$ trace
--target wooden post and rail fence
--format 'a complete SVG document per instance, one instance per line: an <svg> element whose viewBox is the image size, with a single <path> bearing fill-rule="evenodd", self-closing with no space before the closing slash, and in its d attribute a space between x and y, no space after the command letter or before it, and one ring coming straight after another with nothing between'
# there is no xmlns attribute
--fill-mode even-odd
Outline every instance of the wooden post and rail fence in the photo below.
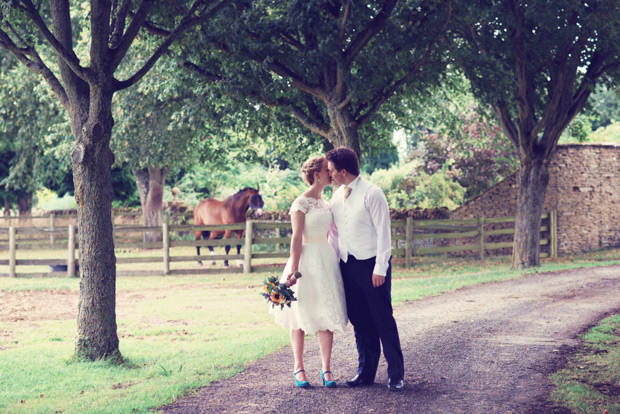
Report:
<svg viewBox="0 0 620 414"><path fill-rule="evenodd" d="M114 225L115 249L139 249L151 252L162 251L158 255L146 257L117 257L117 265L142 263L162 263L160 270L121 270L117 267L117 275L167 275L252 272L264 269L267 264L257 262L272 262L277 259L286 259L289 255L288 249L281 249L290 243L290 237L282 237L281 229L287 232L292 228L290 222L249 220L245 223L205 226L175 225L164 222L161 227L148 227L132 225ZM513 248L512 236L514 232L514 217L464 219L414 220L410 217L404 220L392 220L392 262L394 266L411 267L415 257L432 255L459 254L475 254L481 261L492 251ZM76 256L79 255L75 224L58 227L52 214L48 227L18 227L12 226L0 228L0 252L8 249L8 259L0 259L0 266L8 266L8 272L0 271L0 276L58 276L64 274L59 272L17 273L15 268L26 266L48 266L55 267L68 276L78 275ZM545 247L545 251L541 251L540 257L557 257L557 214L555 210L543 216L540 245ZM178 234L194 234L198 231L227 230L245 230L245 239L193 240L179 239ZM231 245L233 253L237 244L244 246L241 254L193 255L175 255L175 248L190 247L202 247ZM65 259L17 259L17 252L33 249L61 249L66 251ZM217 268L202 267L182 268L171 265L186 262L209 261L242 261L243 267ZM145 232L161 233L161 241L148 243L133 241L128 235L137 233L141 239ZM265 250L276 250L280 246L280 251L253 251L253 246L269 246ZM496 237L505 238L500 241L488 240ZM275 231L274 238L264 233Z"/></svg>

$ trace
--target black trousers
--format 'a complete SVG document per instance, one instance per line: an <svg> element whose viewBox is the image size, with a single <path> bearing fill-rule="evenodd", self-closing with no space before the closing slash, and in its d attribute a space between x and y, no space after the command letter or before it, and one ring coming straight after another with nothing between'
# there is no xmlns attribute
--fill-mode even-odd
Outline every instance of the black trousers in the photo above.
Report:
<svg viewBox="0 0 620 414"><path fill-rule="evenodd" d="M353 326L359 358L358 373L363 380L374 381L381 353L381 344L388 366L388 377L395 380L404 379L404 363L397 326L393 315L391 301L391 263L388 269L385 282L381 287L374 288L372 284L372 275L375 264L375 257L365 260L358 260L350 255L347 262L339 261L345 290L348 317Z"/></svg>

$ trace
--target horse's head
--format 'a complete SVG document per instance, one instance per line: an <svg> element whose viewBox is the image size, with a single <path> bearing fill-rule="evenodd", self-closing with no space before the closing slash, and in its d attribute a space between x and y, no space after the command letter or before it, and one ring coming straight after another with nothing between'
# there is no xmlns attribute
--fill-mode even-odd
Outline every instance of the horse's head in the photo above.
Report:
<svg viewBox="0 0 620 414"><path fill-rule="evenodd" d="M262 214L262 209L264 205L264 202L257 189L250 189L248 190L249 198L249 207L254 211L255 211L257 217L260 217Z"/></svg>

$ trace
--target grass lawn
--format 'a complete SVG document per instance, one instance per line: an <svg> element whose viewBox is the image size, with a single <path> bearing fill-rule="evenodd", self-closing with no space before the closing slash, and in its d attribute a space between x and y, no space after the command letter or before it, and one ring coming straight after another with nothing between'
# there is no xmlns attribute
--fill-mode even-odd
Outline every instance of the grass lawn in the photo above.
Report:
<svg viewBox="0 0 620 414"><path fill-rule="evenodd" d="M12 299L16 313L32 315L20 321L0 309L0 365L0 413L102 413L143 412L170 402L191 390L242 371L245 365L288 344L288 333L275 324L260 293L263 279L279 270L269 273L159 277L118 277L117 282L117 318L120 349L126 363L117 367L104 361L89 363L72 361L76 327L77 299L79 280L72 278L0 278L0 298ZM393 274L393 297L396 304L475 284L517 278L529 272L509 270L509 258L492 258L481 262L471 259L432 258L417 261L413 269L396 269ZM578 267L619 264L620 250L609 250L583 255L543 261L543 265L534 272L545 272ZM33 309L25 309L27 303Z"/></svg>
<svg viewBox="0 0 620 414"><path fill-rule="evenodd" d="M550 377L556 388L551 396L557 404L569 409L576 414L588 414L592 413L611 414L620 414L620 315L615 315L605 319L583 336L584 344L580 350L569 362L565 368Z"/></svg>

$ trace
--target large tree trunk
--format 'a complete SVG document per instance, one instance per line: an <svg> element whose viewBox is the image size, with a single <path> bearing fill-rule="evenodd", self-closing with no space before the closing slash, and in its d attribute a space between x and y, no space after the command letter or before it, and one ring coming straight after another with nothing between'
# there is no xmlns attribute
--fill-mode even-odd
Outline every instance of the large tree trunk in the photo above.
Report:
<svg viewBox="0 0 620 414"><path fill-rule="evenodd" d="M157 227L161 226L161 222L163 210L163 200L165 180L170 167L159 168L153 166L149 166L149 191L146 200L146 204L143 210L145 226ZM145 242L162 241L162 234L159 232L147 232L145 235Z"/></svg>
<svg viewBox="0 0 620 414"><path fill-rule="evenodd" d="M360 157L361 153L357 125L350 114L348 104L343 109L339 105L329 104L327 106L330 123L330 130L327 138L334 147L346 147L352 149Z"/></svg>
<svg viewBox="0 0 620 414"><path fill-rule="evenodd" d="M80 257L79 263L81 278L78 317L78 336L76 344L76 353L79 358L94 360L112 357L122 360L119 350L115 310L116 262L114 247L112 217L112 207L113 192L111 178L111 167L115 159L109 146L113 124L111 108L112 93L103 91L95 87L91 87L89 100L90 104L72 106L72 127L76 137L76 146L72 154L74 184L76 201L78 205L78 218ZM90 106L88 113L83 112Z"/></svg>
<svg viewBox="0 0 620 414"><path fill-rule="evenodd" d="M543 208L549 177L549 170L548 161L542 156L526 161L522 160L518 178L519 187L512 259L512 269L519 269L540 265L540 231Z"/></svg>
<svg viewBox="0 0 620 414"><path fill-rule="evenodd" d="M31 214L32 209L32 205L33 193L22 193L21 191L17 197L18 211L19 216L27 216Z"/></svg>
<svg viewBox="0 0 620 414"><path fill-rule="evenodd" d="M4 199L4 208L3 212L4 216L10 216L11 212L10 210L11 206L9 201L8 199Z"/></svg>
<svg viewBox="0 0 620 414"><path fill-rule="evenodd" d="M132 169L137 184L143 216L143 225L149 227L157 227L161 226L161 222L163 210L163 204L164 186L169 167L165 167L161 168L153 166L148 166L150 167L139 170ZM162 237L160 232L144 232L144 243L161 241Z"/></svg>
<svg viewBox="0 0 620 414"><path fill-rule="evenodd" d="M136 184L140 200L142 211L144 211L144 207L146 203L146 200L149 189L149 176L148 169L145 168L141 169L132 169L132 173L136 181Z"/></svg>

